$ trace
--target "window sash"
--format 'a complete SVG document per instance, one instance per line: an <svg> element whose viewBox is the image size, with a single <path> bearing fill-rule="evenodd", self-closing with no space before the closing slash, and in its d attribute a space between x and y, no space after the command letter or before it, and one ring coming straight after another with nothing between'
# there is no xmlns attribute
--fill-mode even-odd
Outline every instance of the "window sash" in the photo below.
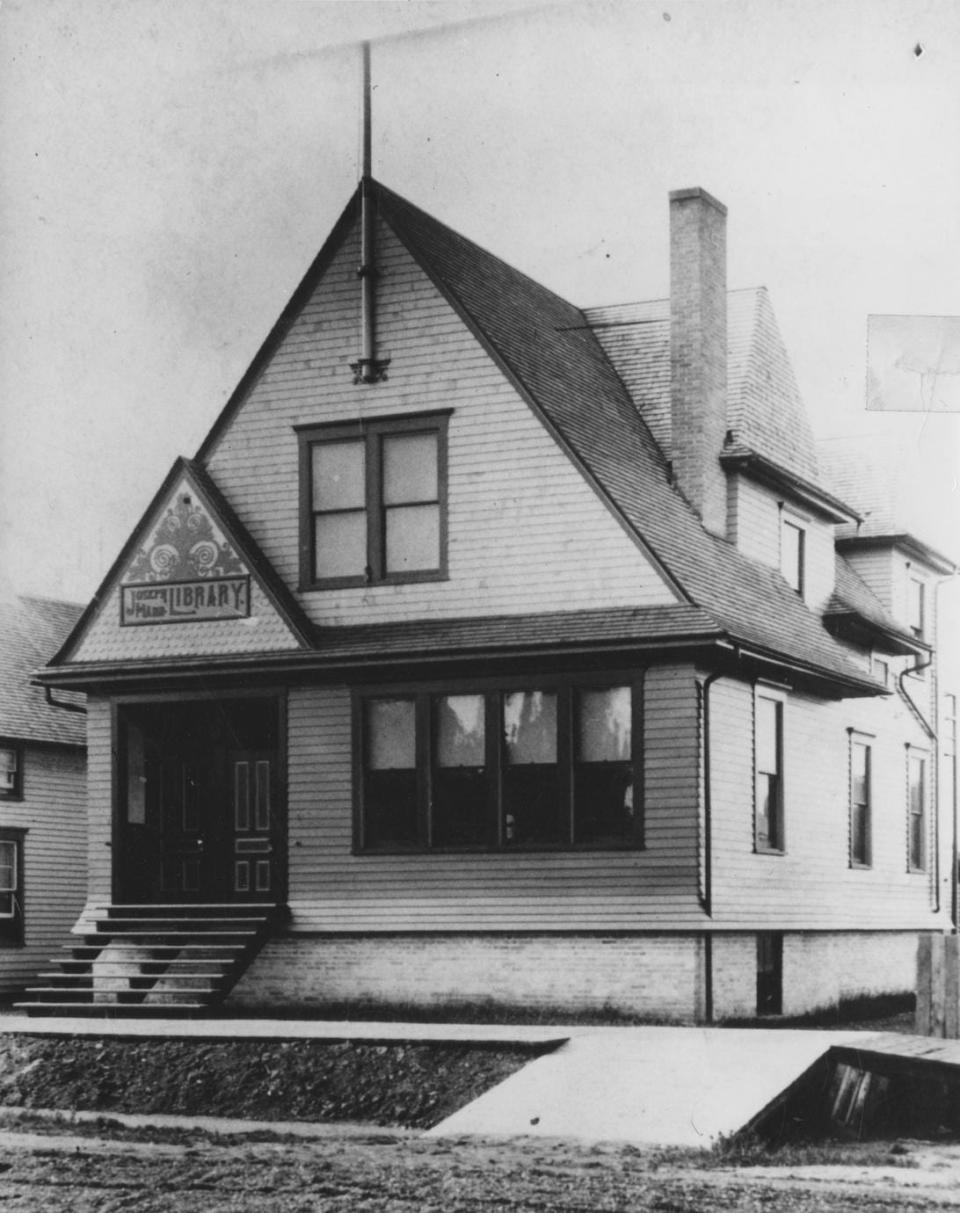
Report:
<svg viewBox="0 0 960 1213"><path fill-rule="evenodd" d="M915 578L910 578L908 582L908 624L914 635L918 638L923 638L925 625L925 584Z"/></svg>
<svg viewBox="0 0 960 1213"><path fill-rule="evenodd" d="M910 756L908 764L908 862L911 870L921 871L925 869L926 854L925 835L926 807L926 759L918 756Z"/></svg>
<svg viewBox="0 0 960 1213"><path fill-rule="evenodd" d="M446 432L449 412L316 427L298 427L301 449L301 581L303 588L336 588L370 584L443 579L446 575ZM351 448L363 454L347 456Z"/></svg>
<svg viewBox="0 0 960 1213"><path fill-rule="evenodd" d="M780 700L758 695L755 704L754 742L755 754L755 848L759 851L783 851L784 845L782 756L783 748L783 705Z"/></svg>
<svg viewBox="0 0 960 1213"><path fill-rule="evenodd" d="M611 698L617 749L624 759L591 761L581 759L581 702L578 684L530 684L514 689L454 687L388 694L359 692L355 695L357 818L356 839L360 850L423 849L495 849L579 847L629 847L642 845L639 779L632 746L638 703L635 688L621 679L615 687L584 692ZM396 787L387 788L376 765L371 736L371 704L409 701L416 720L413 740L407 742L405 754L415 753L415 766L392 770ZM406 825L393 831L384 817L383 797L393 795Z"/></svg>
<svg viewBox="0 0 960 1213"><path fill-rule="evenodd" d="M781 571L788 584L799 593L803 593L804 586L806 533L804 527L784 517L781 527Z"/></svg>
<svg viewBox="0 0 960 1213"><path fill-rule="evenodd" d="M851 746L850 834L850 863L857 866L870 866L871 860L872 770L872 747L864 742L852 741Z"/></svg>
<svg viewBox="0 0 960 1213"><path fill-rule="evenodd" d="M5 745L0 747L0 798L15 798L19 796L22 769L21 764L21 752L18 746Z"/></svg>
<svg viewBox="0 0 960 1213"><path fill-rule="evenodd" d="M0 919L11 919L15 916L17 907L16 900L19 889L19 842L7 839L0 839Z"/></svg>

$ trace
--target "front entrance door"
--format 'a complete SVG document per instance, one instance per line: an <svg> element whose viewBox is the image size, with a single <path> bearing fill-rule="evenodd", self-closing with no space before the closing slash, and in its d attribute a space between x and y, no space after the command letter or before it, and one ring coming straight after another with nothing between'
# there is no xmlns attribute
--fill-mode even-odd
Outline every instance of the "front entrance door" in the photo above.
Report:
<svg viewBox="0 0 960 1213"><path fill-rule="evenodd" d="M281 801L277 780L279 744L278 711L276 700L249 699L136 705L123 709L120 716L120 748L123 773L114 893L119 901L148 903L280 901L285 880Z"/></svg>

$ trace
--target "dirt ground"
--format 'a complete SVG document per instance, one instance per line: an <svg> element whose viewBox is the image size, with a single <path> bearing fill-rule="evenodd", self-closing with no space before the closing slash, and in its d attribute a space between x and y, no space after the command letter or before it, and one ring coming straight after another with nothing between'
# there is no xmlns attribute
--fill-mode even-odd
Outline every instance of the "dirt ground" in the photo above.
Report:
<svg viewBox="0 0 960 1213"><path fill-rule="evenodd" d="M347 1040L228 1040L85 1038L0 1034L0 1107L13 1107L197 1115L260 1120L351 1121L418 1128L430 1127L499 1082L545 1050L538 1047L487 1047L459 1044L384 1044Z"/></svg>
<svg viewBox="0 0 960 1213"><path fill-rule="evenodd" d="M716 1155L532 1139L493 1141L443 1141L408 1133L336 1131L321 1140L216 1138L205 1134L145 1133L101 1123L90 1136L66 1126L46 1125L43 1133L29 1123L0 1129L0 1205L6 1213L158 1213L510 1213L622 1213L635 1210L677 1213L725 1210L831 1213L842 1210L910 1211L960 1208L960 1147L900 1143L892 1147L837 1147L841 1165L830 1164L830 1152L782 1154L779 1165L732 1166Z"/></svg>

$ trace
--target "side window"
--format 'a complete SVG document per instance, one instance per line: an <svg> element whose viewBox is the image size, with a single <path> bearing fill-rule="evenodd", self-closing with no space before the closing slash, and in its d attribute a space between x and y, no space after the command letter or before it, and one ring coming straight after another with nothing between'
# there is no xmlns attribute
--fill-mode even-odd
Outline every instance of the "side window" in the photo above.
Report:
<svg viewBox="0 0 960 1213"><path fill-rule="evenodd" d="M919 639L923 639L925 635L926 617L925 588L924 582L911 576L908 580L908 595L907 607L908 611L908 625L915 636Z"/></svg>
<svg viewBox="0 0 960 1213"><path fill-rule="evenodd" d="M22 798L23 776L23 752L21 747L7 743L0 743L0 799L18 799Z"/></svg>
<svg viewBox="0 0 960 1213"><path fill-rule="evenodd" d="M0 835L0 944L21 944L23 940L23 867L24 831L1 830Z"/></svg>
<svg viewBox="0 0 960 1213"><path fill-rule="evenodd" d="M363 765L364 845L370 849L416 847L420 842L416 733L416 701L412 698L376 698L364 702L364 756Z"/></svg>
<svg viewBox="0 0 960 1213"><path fill-rule="evenodd" d="M509 843L557 843L565 841L567 815L564 811L558 757L558 731L557 694L553 691L530 690L506 693L503 697L503 729L505 752L503 779L503 804L504 842Z"/></svg>
<svg viewBox="0 0 960 1213"><path fill-rule="evenodd" d="M757 851L781 853L784 849L783 790L782 768L783 764L783 702L759 693L755 703L755 847Z"/></svg>
<svg viewBox="0 0 960 1213"><path fill-rule="evenodd" d="M912 871L924 871L926 867L926 807L927 785L927 765L925 756L908 751L907 765L908 769L908 868Z"/></svg>
<svg viewBox="0 0 960 1213"><path fill-rule="evenodd" d="M850 864L854 867L869 867L871 862L872 804L872 747L867 741L851 736L850 749L850 803L849 812Z"/></svg>
<svg viewBox="0 0 960 1213"><path fill-rule="evenodd" d="M629 685L602 689L582 688L576 694L574 798L577 809L575 817L575 841L595 843L626 840L632 836L634 823L634 770L632 758L632 694Z"/></svg>

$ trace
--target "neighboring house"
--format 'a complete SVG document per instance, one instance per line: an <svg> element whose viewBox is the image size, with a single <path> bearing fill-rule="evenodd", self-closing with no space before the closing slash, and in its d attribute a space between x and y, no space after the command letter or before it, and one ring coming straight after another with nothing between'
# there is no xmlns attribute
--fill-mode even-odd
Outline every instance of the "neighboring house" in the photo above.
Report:
<svg viewBox="0 0 960 1213"><path fill-rule="evenodd" d="M805 1010L846 997L911 989L917 933L948 929L950 884L938 804L930 673L897 681L905 666L933 664L935 583L954 566L916 538L861 539L858 505L827 486L766 291L727 291L724 207L698 188L671 194L671 300L581 311L368 178L362 184L195 458L177 461L72 635L42 676L47 685L89 693L89 888L81 966L109 939L126 1003L149 1005L151 974L166 973L165 1001L191 1004L173 979L210 955L193 937L213 920L243 958L228 974L208 964L204 998L248 1004L322 1005L354 999L424 1004L496 1002L573 1010L588 1007L698 1019ZM250 915L252 945L234 920Z"/></svg>
<svg viewBox="0 0 960 1213"><path fill-rule="evenodd" d="M85 720L80 696L64 694L53 699L71 703L70 709L48 704L43 688L31 685L32 674L55 654L79 619L81 606L35 597L0 598L0 904L0 998L22 990L41 966L55 956L86 902L86 793Z"/></svg>

